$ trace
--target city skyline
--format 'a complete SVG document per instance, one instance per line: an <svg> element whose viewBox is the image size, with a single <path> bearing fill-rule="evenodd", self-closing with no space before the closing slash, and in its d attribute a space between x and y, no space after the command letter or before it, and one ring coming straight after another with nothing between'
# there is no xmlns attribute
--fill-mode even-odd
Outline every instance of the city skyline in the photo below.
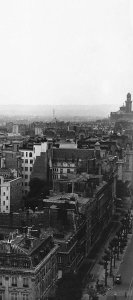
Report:
<svg viewBox="0 0 133 300"><path fill-rule="evenodd" d="M0 37L1 41L0 56L0 104L37 105L45 105L49 104L53 106L60 105L84 105L111 104L120 106L121 103L125 101L125 95L129 92L133 93L132 80L133 74L133 70L132 66L133 60L132 54L133 50L133 23L132 19L133 7L132 1L113 0L109 1L101 0L89 1L85 0L79 1L71 0L43 1L35 2L28 0L20 2L7 0L0 3Z"/></svg>

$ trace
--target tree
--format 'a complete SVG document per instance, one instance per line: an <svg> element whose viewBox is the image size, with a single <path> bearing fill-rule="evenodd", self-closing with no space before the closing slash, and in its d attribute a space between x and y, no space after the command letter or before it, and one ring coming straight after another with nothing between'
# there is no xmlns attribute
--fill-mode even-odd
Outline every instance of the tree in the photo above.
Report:
<svg viewBox="0 0 133 300"><path fill-rule="evenodd" d="M124 182L120 180L118 180L116 186L116 196L120 198L126 197L129 196L130 192L128 186L128 181Z"/></svg>
<svg viewBox="0 0 133 300"><path fill-rule="evenodd" d="M29 184L30 188L29 196L41 196L43 193L43 197L44 196L48 195L49 191L48 183L46 183L42 180L38 178L34 178L32 179L31 179Z"/></svg>
<svg viewBox="0 0 133 300"><path fill-rule="evenodd" d="M29 184L30 188L30 192L28 194L25 198L25 205L27 208L30 207L33 209L35 209L35 207L43 206L43 198L45 198L48 194L49 196L49 187L48 183L46 183L42 180L38 178L32 178Z"/></svg>
<svg viewBox="0 0 133 300"><path fill-rule="evenodd" d="M78 276L78 275L71 273L66 273L68 274L64 274L62 278L58 281L57 291L56 292L56 300L80 300L82 295L82 290L81 281Z"/></svg>

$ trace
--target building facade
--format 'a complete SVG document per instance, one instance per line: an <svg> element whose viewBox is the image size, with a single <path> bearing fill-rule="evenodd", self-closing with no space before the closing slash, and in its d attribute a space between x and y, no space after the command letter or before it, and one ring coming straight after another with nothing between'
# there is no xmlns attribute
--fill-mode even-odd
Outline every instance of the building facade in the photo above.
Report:
<svg viewBox="0 0 133 300"><path fill-rule="evenodd" d="M57 195L44 200L44 207L50 208L48 213L49 217L49 226L48 233L50 229L51 230L55 244L59 245L57 258L58 262L58 276L61 277L64 273L77 271L79 267L84 259L86 255L86 220L80 214L78 208L78 195L69 193L71 194Z"/></svg>
<svg viewBox="0 0 133 300"><path fill-rule="evenodd" d="M17 234L14 238L14 234L11 234L9 240L0 242L0 300L31 300L35 299L38 300L43 299L41 300L46 300L57 279L57 252L58 246L55 246L51 237L49 236L42 239L38 239L33 236L29 235L25 235Z"/></svg>
<svg viewBox="0 0 133 300"><path fill-rule="evenodd" d="M0 212L3 213L9 213L15 211L17 211L20 207L21 209L22 191L22 179L21 177L13 178L9 177L4 178L3 176L0 176Z"/></svg>
<svg viewBox="0 0 133 300"><path fill-rule="evenodd" d="M30 190L29 181L30 183L31 176L35 178L35 177L38 178L42 176L43 178L44 176L44 174L42 175L42 172L45 172L45 177L47 177L47 162L45 153L47 153L47 142L44 142L40 143L33 143L32 145L24 147L20 149L21 156L22 180L22 186L23 194L26 195ZM40 170L41 166L43 166L43 167L40 173ZM41 163L40 161L41 158Z"/></svg>

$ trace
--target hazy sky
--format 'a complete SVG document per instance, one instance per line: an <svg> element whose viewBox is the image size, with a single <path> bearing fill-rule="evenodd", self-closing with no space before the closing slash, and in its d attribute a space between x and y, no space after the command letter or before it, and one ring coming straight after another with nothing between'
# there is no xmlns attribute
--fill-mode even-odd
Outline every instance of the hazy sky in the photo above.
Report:
<svg viewBox="0 0 133 300"><path fill-rule="evenodd" d="M16 103L21 104L97 104L101 103L116 104L122 104L126 98L126 94L129 90L133 95L133 1L127 0L0 0L0 104Z"/></svg>

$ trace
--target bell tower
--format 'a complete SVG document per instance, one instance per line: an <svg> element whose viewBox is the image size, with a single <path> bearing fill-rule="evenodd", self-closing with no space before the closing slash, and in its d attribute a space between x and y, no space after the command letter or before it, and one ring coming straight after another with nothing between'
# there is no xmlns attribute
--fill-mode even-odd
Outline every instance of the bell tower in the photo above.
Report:
<svg viewBox="0 0 133 300"><path fill-rule="evenodd" d="M129 92L127 95L127 100L125 101L126 107L126 113L130 113L132 110L132 106L131 95Z"/></svg>

